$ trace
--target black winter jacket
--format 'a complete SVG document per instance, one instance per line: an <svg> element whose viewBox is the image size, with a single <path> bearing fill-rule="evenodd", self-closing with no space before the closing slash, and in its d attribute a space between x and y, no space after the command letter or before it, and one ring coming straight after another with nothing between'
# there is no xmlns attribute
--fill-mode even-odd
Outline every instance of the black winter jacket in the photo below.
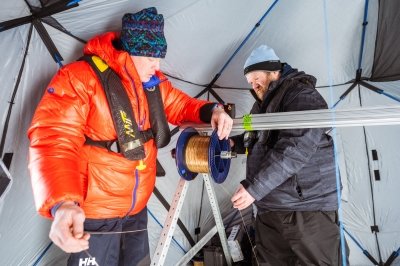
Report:
<svg viewBox="0 0 400 266"><path fill-rule="evenodd" d="M246 179L241 182L246 189L255 199L259 212L280 210L287 211L330 211L337 210L336 178L333 143L331 137L325 134L328 128L313 128L311 129L291 129L267 131L261 131L257 133L253 144L249 149L249 154L247 160ZM285 64L280 79L271 83L268 91L263 101L256 101L251 111L251 114L326 109L327 105L325 101L315 88L316 81L314 77L298 71ZM244 153L243 134L232 137L235 144L233 148L237 153Z"/></svg>

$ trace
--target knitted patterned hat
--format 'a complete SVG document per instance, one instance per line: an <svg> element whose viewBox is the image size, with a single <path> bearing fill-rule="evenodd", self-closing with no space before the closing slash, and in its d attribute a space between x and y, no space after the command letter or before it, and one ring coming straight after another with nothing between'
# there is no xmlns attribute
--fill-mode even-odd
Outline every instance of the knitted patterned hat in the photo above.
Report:
<svg viewBox="0 0 400 266"><path fill-rule="evenodd" d="M165 58L167 47L166 40L163 33L164 23L163 14L157 14L157 11L155 7L149 7L151 8L144 9L136 13L129 13L124 15L122 19L122 28L120 37L122 48L131 55L138 56Z"/></svg>
<svg viewBox="0 0 400 266"><path fill-rule="evenodd" d="M249 57L247 59L244 65L244 75L252 71L258 70L275 71L281 70L282 66L279 57L275 54L274 50L266 45L262 45L257 48L253 50Z"/></svg>

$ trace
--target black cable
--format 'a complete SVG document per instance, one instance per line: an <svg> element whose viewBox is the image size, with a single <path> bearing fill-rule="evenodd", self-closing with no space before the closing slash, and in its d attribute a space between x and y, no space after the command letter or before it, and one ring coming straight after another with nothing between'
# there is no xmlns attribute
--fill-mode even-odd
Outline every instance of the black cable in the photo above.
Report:
<svg viewBox="0 0 400 266"><path fill-rule="evenodd" d="M172 78L176 80L181 81L185 83L186 83L197 86L201 87L205 87L208 85L203 84L199 84L192 82L179 78L176 77L166 73L163 74L166 76Z"/></svg>
<svg viewBox="0 0 400 266"><path fill-rule="evenodd" d="M214 84L209 88L215 89L219 89L238 90L252 90L252 88L234 87L220 86L216 84ZM180 81L186 83L200 87L206 87L209 85L195 83L187 80L181 79L183 78L178 78L170 74L164 73L166 76ZM323 88L336 87L345 85L353 83L356 80L351 80L343 83L330 85L316 86L316 88ZM363 78L362 80L368 80L367 78ZM204 92L200 94L202 95Z"/></svg>

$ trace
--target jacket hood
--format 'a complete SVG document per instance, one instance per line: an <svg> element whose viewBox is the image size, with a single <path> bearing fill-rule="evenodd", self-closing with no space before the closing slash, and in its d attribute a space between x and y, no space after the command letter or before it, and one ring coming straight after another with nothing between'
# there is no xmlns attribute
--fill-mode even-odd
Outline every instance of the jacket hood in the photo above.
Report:
<svg viewBox="0 0 400 266"><path fill-rule="evenodd" d="M316 78L313 76L307 74L303 71L298 71L298 69L293 68L288 64L284 63L286 64L283 64L282 73L280 79L276 81L271 83L270 87L270 91L271 91L280 86L285 80L292 79L301 79L304 83L307 82L311 84L315 87L316 83Z"/></svg>
<svg viewBox="0 0 400 266"><path fill-rule="evenodd" d="M132 65L129 67L134 67L131 59L128 53L122 50L118 50L114 44L118 42L119 38L119 33L115 32L109 32L96 36L88 41L84 48L84 55L95 55L101 58L108 65L114 70L118 73L123 72L123 67L127 65Z"/></svg>

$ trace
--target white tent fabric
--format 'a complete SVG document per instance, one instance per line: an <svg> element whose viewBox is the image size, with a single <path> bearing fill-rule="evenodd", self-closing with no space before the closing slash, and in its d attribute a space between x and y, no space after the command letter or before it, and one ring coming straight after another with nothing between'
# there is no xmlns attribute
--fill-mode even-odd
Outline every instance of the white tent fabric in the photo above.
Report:
<svg viewBox="0 0 400 266"><path fill-rule="evenodd" d="M216 1L199 0L177 1L81 0L77 6L52 16L69 34L45 23L45 28L64 60L64 65L79 58L84 44L78 39L87 40L92 36L106 31L119 30L122 15L127 12L134 12L153 5L165 16L165 32L168 43L168 53L160 68L169 76L174 85L192 96L198 95L217 74L222 74L216 82L214 90L224 101L236 104L236 117L240 117L248 112L254 100L242 75L244 61L253 49L261 44L267 44L274 48L281 60L317 77L319 90L332 107L355 79L359 63L361 46L363 50L361 65L362 77L370 77L372 73L377 29L379 0L347 0L325 1L321 0L239 1L222 0ZM9 193L0 199L0 265L64 265L67 256L49 241L48 234L50 221L43 219L35 212L27 164L28 141L26 133L35 109L47 84L58 68L36 29L29 23L3 31L0 27L0 137L5 140L0 155L13 154L10 170L13 180ZM384 263L400 246L400 210L397 206L399 200L400 142L398 138L400 131L399 126L341 128L336 130L337 159L344 185L342 207L344 227L376 261ZM203 236L214 224L205 193L202 205L202 180L198 178L190 182L189 189L180 218L196 241L194 230L199 225ZM174 161L170 155L170 150L174 147L179 134L176 134L168 146L160 150L158 158L167 172L166 176L157 179L157 187L168 202L172 200L179 178ZM233 159L229 176L222 185L215 185L222 216L231 210L230 197L245 174L245 156ZM399 105L397 101L376 93L358 84L335 108L343 108L392 105ZM2 0L0 4L0 23L32 14L27 3L38 8L43 4L57 1ZM149 232L151 252L154 252L161 231L167 212L156 197L152 197L148 205L149 210L155 217L149 216ZM166 265L173 265L192 247L178 227L167 256ZM350 250L350 265L373 265L360 248L346 235ZM369 83L400 99L399 81ZM368 6L365 40L362 44L362 27L366 2ZM259 25L244 44L240 46L259 20ZM378 225L379 232L371 233L372 225ZM200 97L215 100L212 95L206 93ZM376 150L379 160L373 160L372 150ZM379 170L380 180L375 180L374 170ZM398 257L391 265L400 265Z"/></svg>

